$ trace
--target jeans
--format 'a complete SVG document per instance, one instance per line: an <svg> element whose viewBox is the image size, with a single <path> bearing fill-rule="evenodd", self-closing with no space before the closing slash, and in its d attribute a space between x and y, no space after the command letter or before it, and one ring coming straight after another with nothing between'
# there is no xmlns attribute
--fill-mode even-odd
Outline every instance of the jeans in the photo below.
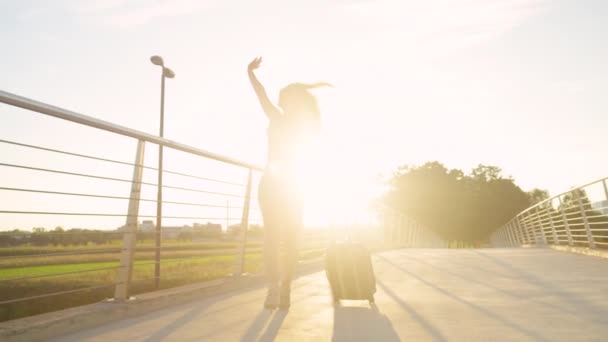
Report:
<svg viewBox="0 0 608 342"><path fill-rule="evenodd" d="M267 171L262 177L259 185L258 198L264 222L264 254L265 270L270 288L276 288L280 286L286 290L290 288L291 283L298 258L298 247L299 237L302 227L302 202L296 185L290 178Z"/></svg>

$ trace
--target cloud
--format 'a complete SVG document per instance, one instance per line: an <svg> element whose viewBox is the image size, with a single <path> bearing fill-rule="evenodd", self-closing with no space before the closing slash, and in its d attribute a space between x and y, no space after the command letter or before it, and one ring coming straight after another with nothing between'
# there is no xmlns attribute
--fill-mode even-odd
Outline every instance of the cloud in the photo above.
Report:
<svg viewBox="0 0 608 342"><path fill-rule="evenodd" d="M584 92L585 90L585 85L581 82L577 81L561 80L562 81L557 81L553 83L553 86L558 89L564 91L568 93L577 93Z"/></svg>
<svg viewBox="0 0 608 342"><path fill-rule="evenodd" d="M487 41L517 27L533 16L539 13L546 7L547 1L543 0L473 0L465 1L443 0L430 0L424 1L404 0L351 0L337 2L338 6L342 6L347 14L354 16L357 20L378 25L381 33L378 39L394 42L398 44L407 44L433 52L440 53L447 49L461 48Z"/></svg>
<svg viewBox="0 0 608 342"><path fill-rule="evenodd" d="M160 0L106 0L102 1L88 0L80 0L72 3L72 10L78 14L88 19L93 19L97 22L109 27L118 28L128 28L146 24L156 19L166 17L172 17L192 14L211 7L215 5L217 1L209 0L174 0L170 1Z"/></svg>

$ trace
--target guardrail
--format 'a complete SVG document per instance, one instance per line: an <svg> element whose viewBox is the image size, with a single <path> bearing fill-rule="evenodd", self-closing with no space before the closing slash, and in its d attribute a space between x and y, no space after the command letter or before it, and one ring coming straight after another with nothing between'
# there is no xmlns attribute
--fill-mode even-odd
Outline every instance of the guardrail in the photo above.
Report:
<svg viewBox="0 0 608 342"><path fill-rule="evenodd" d="M4 320L88 303L111 297L118 301L126 301L134 294L199 281L260 271L261 266L262 240L261 232L248 229L254 224L261 224L261 215L252 188L262 167L220 155L9 93L0 91L0 102L13 106L135 139L137 143L134 161L130 162L5 139L0 140L0 144L19 149L24 153L40 153L64 156L99 163L99 167L92 172L56 166L0 161L0 168L36 173L40 177L58 176L86 180L111 184L123 184L122 193L85 191L74 184L75 189L57 189L50 186L25 186L0 184L0 192L15 194L31 194L72 199L72 203L88 200L121 201L124 212L37 209L37 205L48 204L49 200L29 203L27 208L7 208L11 201L4 201L0 214L11 215L46 215L108 217L125 218L125 224L120 230L71 230L0 232L0 246L26 246L22 248L0 248L0 320ZM157 200L143 194L158 187L156 183L145 179L145 173L157 173L159 169L144 165L145 148L147 144L162 146L170 150L181 151L194 158L204 158L241 171L243 180L220 179L178 170L162 170L174 179L162 185L161 190L204 197L206 201L194 200L183 200L181 195L161 203L172 206L177 214L164 214L162 218L188 222L199 221L199 226L160 227L163 244L157 246L154 242L157 231L154 225L146 227L138 221L144 218L156 219L156 213L149 208L149 212L140 212L140 205L156 204ZM302 240L301 259L320 257L329 239L329 232L312 232ZM108 164L131 168L131 177L103 174ZM217 225L202 225L204 220L224 223L234 229L231 234L212 231Z"/></svg>
<svg viewBox="0 0 608 342"><path fill-rule="evenodd" d="M592 248L608 248L608 195L607 178L603 178L552 197L536 204L518 214L512 219L493 233L490 239L494 246L501 247L528 245L559 245L580 246Z"/></svg>
<svg viewBox="0 0 608 342"><path fill-rule="evenodd" d="M418 222L404 214L397 212L391 208L385 207L383 223L384 231L384 239L387 245L394 247L431 248L441 248L448 247L447 241L445 241L434 232Z"/></svg>

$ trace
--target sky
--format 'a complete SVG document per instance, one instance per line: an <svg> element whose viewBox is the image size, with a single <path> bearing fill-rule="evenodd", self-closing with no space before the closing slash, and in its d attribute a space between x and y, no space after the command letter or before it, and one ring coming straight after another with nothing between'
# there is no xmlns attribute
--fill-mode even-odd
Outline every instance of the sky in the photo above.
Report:
<svg viewBox="0 0 608 342"><path fill-rule="evenodd" d="M525 190L540 188L554 194L608 175L608 160L605 155L608 101L602 91L608 75L608 45L606 41L608 5L605 1L523 0L403 0L215 1L93 0L17 1L0 0L0 39L2 43L0 89L141 131L158 134L160 69L149 62L150 55L160 54L177 75L166 83L165 135L168 139L261 165L265 163L267 122L245 76L247 63L258 55L265 59L257 74L274 102L281 87L292 82L330 82L336 87L316 91L322 111L323 131L316 156L308 162L308 220L315 223L356 216L381 189L378 179L391 174L399 165L415 165L434 160L467 171L481 163L499 166ZM136 144L135 140L0 104L0 139L133 162ZM128 184L116 184L0 167L1 186L129 196ZM2 210L28 210L72 212L125 212L125 202L0 191ZM2 162L130 178L133 169L0 144ZM172 151L165 151L165 168L208 177L245 182L246 171ZM0 214L0 229L46 226L117 227L122 219ZM170 206L164 211L176 215L226 217L225 208L204 212ZM223 205L227 199L168 191L166 197ZM173 178L166 183L220 191L220 184ZM155 146L147 144L145 164L153 166L157 163ZM142 214L154 215L154 203L142 203ZM243 187L221 186L222 191L243 194ZM230 197L228 206L242 206L242 198ZM143 195L154 199L155 189L145 189ZM155 172L145 172L144 177L154 182ZM231 209L228 216L240 217L239 209ZM182 220L173 224L190 224L192 220Z"/></svg>

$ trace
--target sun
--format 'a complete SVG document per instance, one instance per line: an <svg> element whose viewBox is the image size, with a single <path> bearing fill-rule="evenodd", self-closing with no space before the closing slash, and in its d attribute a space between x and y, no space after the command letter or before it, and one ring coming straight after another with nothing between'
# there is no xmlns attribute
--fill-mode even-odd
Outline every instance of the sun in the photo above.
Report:
<svg viewBox="0 0 608 342"><path fill-rule="evenodd" d="M357 165L352 161L346 160L320 148L319 145L305 153L297 162L298 175L297 180L297 185L302 194L304 203L304 222L306 227L327 227L333 222L352 222L367 221L372 213L369 209L371 200L378 194L378 185L368 177L361 176L361 172L353 172Z"/></svg>

